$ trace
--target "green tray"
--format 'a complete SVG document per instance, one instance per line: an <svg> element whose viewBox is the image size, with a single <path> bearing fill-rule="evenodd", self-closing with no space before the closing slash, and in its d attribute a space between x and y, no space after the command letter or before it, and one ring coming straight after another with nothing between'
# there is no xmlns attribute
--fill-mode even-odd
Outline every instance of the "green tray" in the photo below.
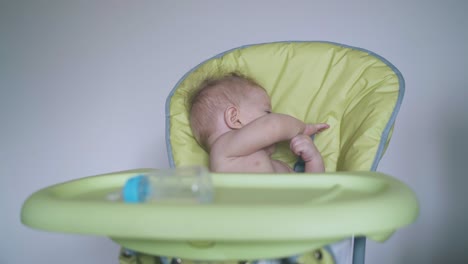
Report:
<svg viewBox="0 0 468 264"><path fill-rule="evenodd" d="M107 236L126 248L149 254L204 260L258 259L281 257L304 252L352 236L364 236L379 241L385 241L396 229L414 222L418 214L418 202L413 192L404 184L392 177L376 172L349 172L314 174L212 174L215 195L214 202L209 204L174 204L166 203L126 204L120 201L109 200L110 195L118 193L128 178L151 170L141 169L88 177L48 187L33 194L24 203L21 214L22 223L31 227L49 231Z"/></svg>

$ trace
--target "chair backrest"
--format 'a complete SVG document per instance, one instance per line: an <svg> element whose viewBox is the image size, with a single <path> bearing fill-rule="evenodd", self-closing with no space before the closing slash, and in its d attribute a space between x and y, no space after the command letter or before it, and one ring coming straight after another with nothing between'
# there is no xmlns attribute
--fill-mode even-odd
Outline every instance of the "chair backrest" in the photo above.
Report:
<svg viewBox="0 0 468 264"><path fill-rule="evenodd" d="M324 42L277 42L244 46L227 51L203 62L186 74L176 85L166 100L166 137L168 154L171 167L185 165L208 164L208 154L200 147L192 136L188 118L188 103L190 97L200 83L207 77L219 75L232 71L236 71L253 78L266 89L271 98L274 112L289 114L306 122L325 122L330 124L330 128L316 137L315 142L324 159L326 171L375 170L384 152L392 134L393 126L404 92L404 80L399 71L390 63L383 58L369 51L334 43ZM297 158L289 151L288 144L279 144L273 158L282 160L292 166Z"/></svg>

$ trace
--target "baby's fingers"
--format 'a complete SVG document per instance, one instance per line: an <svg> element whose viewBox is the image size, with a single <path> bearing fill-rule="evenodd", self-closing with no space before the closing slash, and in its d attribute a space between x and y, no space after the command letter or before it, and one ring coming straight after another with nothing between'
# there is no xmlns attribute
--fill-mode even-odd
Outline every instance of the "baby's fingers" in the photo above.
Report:
<svg viewBox="0 0 468 264"><path fill-rule="evenodd" d="M302 155L303 152L309 148L310 148L310 145L313 145L313 141L312 140L309 136L302 134L303 135L299 135L293 138L290 143L290 148L293 153L299 156Z"/></svg>
<svg viewBox="0 0 468 264"><path fill-rule="evenodd" d="M290 143L290 148L292 152L296 155L300 156L301 152L300 146L301 144L301 138L298 136L297 136L293 138Z"/></svg>
<svg viewBox="0 0 468 264"><path fill-rule="evenodd" d="M306 127L303 134L309 135L310 136L314 134L319 133L329 128L329 125L324 123L320 123L318 124L306 124Z"/></svg>

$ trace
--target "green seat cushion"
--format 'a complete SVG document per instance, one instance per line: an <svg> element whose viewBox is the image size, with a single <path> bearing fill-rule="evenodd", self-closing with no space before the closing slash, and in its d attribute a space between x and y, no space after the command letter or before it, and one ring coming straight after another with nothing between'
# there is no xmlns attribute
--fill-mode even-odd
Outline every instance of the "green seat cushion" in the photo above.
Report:
<svg viewBox="0 0 468 264"><path fill-rule="evenodd" d="M393 123L403 95L403 80L398 71L384 59L368 51L332 43L316 42L278 42L241 47L225 52L202 63L186 74L169 95L166 106L167 110L167 137L169 159L172 166L200 164L208 165L208 155L193 138L189 123L188 103L192 94L206 77L218 76L233 71L239 72L253 78L266 89L271 98L274 112L289 114L303 121L312 123L323 122L330 124L329 129L316 136L315 142L324 159L326 171L350 171L375 169L384 151L392 132ZM292 166L297 159L291 152L287 143L281 143L272 157L283 161Z"/></svg>

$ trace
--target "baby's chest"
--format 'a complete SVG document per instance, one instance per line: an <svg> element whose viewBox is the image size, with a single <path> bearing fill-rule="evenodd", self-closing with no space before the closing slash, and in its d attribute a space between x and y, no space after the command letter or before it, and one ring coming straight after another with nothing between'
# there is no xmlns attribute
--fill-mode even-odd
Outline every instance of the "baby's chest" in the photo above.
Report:
<svg viewBox="0 0 468 264"><path fill-rule="evenodd" d="M275 170L270 157L265 151L260 151L247 156L239 157L224 159L217 160L216 158L212 160L211 168L218 168L214 171L225 172L275 172Z"/></svg>

